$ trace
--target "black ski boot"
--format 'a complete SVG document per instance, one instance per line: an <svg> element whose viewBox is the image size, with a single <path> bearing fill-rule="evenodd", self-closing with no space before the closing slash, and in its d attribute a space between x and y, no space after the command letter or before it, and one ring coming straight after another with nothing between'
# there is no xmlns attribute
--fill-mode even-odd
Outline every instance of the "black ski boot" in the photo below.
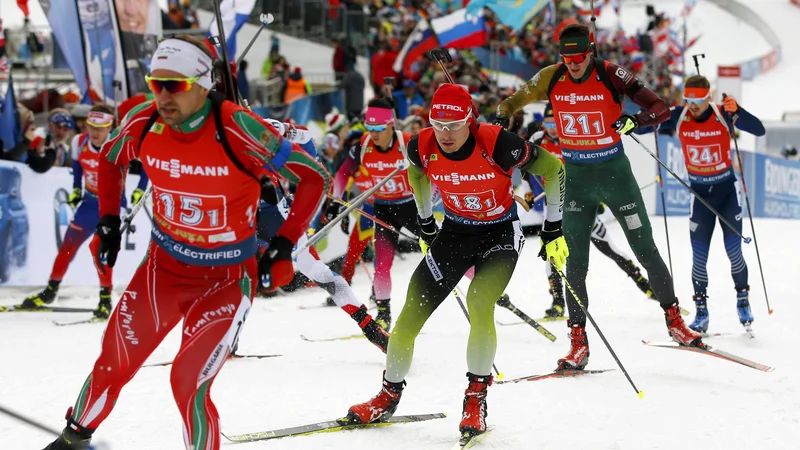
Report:
<svg viewBox="0 0 800 450"><path fill-rule="evenodd" d="M106 287L100 289L100 300L97 309L93 311L94 316L93 321L104 321L108 319L113 309L111 302L111 289Z"/></svg>
<svg viewBox="0 0 800 450"><path fill-rule="evenodd" d="M383 300L376 300L375 302L377 306L378 312L375 318L375 322L383 329L388 332L391 326L391 320L390 299Z"/></svg>
<svg viewBox="0 0 800 450"><path fill-rule="evenodd" d="M367 311L367 307L363 305L350 315L358 323L366 338L383 352L386 353L387 347L388 347L389 335L371 316Z"/></svg>
<svg viewBox="0 0 800 450"><path fill-rule="evenodd" d="M67 419L67 425L63 430L61 434L58 438L42 450L88 450L90 447L91 437L95 430L81 427L72 417L73 408L71 406L67 412L66 421Z"/></svg>
<svg viewBox="0 0 800 450"><path fill-rule="evenodd" d="M654 294L651 287L649 281L641 274L641 269L631 262L632 270L629 274L630 278L634 280L638 288L649 298L653 298Z"/></svg>
<svg viewBox="0 0 800 450"><path fill-rule="evenodd" d="M56 281L50 280L47 287L39 293L30 296L25 299L22 304L17 307L19 309L35 309L53 303L57 295L60 283L60 281Z"/></svg>
<svg viewBox="0 0 800 450"><path fill-rule="evenodd" d="M563 283L560 275L554 269L548 279L550 287L549 292L553 301L551 307L545 311L545 315L544 318L552 320L558 320L564 317L565 301L563 291Z"/></svg>

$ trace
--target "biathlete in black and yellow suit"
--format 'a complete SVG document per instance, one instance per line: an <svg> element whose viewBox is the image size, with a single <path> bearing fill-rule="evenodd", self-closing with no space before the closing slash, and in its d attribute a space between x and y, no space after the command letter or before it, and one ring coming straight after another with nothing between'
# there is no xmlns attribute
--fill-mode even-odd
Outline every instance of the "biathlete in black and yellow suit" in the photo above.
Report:
<svg viewBox="0 0 800 450"><path fill-rule="evenodd" d="M509 118L526 104L536 101L551 101L567 176L564 218L564 232L571 255L566 279L584 304L588 308L586 283L592 227L598 206L604 202L623 226L626 237L637 259L648 273L652 289L664 310L669 335L681 345L696 345L701 342L701 335L687 327L681 316L670 273L654 242L649 218L620 137L639 127L653 126L668 119L670 114L667 104L626 69L590 55L591 47L588 26L573 24L564 28L560 34L560 52L563 62L542 69L518 91L499 105L497 110L498 122L506 126ZM567 295L571 344L570 352L558 361L559 369L582 368L588 364L589 350L585 330L586 316L569 289ZM621 102L625 95L644 110L632 116L624 113Z"/></svg>
<svg viewBox="0 0 800 450"><path fill-rule="evenodd" d="M541 175L547 180L548 218L542 236L543 247L540 255L546 256L562 268L568 254L561 228L561 215L564 187L564 169L558 158L496 125L475 124L472 113L472 98L466 90L456 85L446 84L439 87L433 96L430 120L432 126L410 140L407 147L409 181L413 190L421 233L421 242L425 256L411 277L404 306L391 333L382 390L375 398L349 408L348 417L352 422L374 422L391 416L397 407L411 365L415 340L426 321L471 267L475 269L466 300L470 318L470 333L467 350L468 381L460 427L461 434L476 435L486 431L486 390L492 382L491 370L496 350L496 335L494 321L494 305L508 284L517 263L524 239L515 204L511 175L514 168ZM440 232L432 214L432 182L440 191L445 209L445 218Z"/></svg>

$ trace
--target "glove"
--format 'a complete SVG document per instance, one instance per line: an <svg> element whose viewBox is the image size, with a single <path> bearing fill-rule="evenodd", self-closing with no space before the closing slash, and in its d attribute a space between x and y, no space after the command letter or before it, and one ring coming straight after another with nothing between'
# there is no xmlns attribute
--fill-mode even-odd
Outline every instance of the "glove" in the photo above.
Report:
<svg viewBox="0 0 800 450"><path fill-rule="evenodd" d="M502 116L496 116L494 124L498 125L507 130L510 125L510 120L508 117Z"/></svg>
<svg viewBox="0 0 800 450"><path fill-rule="evenodd" d="M287 284L293 280L294 276L294 270L292 260L292 251L295 245L286 238L282 236L276 235L270 242L268 247L260 259L258 265L258 272L260 283L264 288L276 288Z"/></svg>
<svg viewBox="0 0 800 450"><path fill-rule="evenodd" d="M106 265L110 268L114 267L121 245L121 220L119 216L115 215L105 215L100 219L96 228L96 237L99 241L98 249L95 256L99 267Z"/></svg>
<svg viewBox="0 0 800 450"><path fill-rule="evenodd" d="M136 206L141 200L144 195L144 191L140 188L136 188L132 193L131 198L131 202L132 206Z"/></svg>
<svg viewBox="0 0 800 450"><path fill-rule="evenodd" d="M606 205L604 203L600 203L597 208L596 210L596 214L599 215L603 214L604 213L606 209Z"/></svg>
<svg viewBox="0 0 800 450"><path fill-rule="evenodd" d="M351 216L347 215L340 221L340 225L342 230L345 234L349 234L350 232L349 225L350 227L350 217Z"/></svg>
<svg viewBox="0 0 800 450"><path fill-rule="evenodd" d="M525 194L524 199L527 204L530 210L531 207L532 208L535 202L535 197L533 193L534 192L529 192Z"/></svg>
<svg viewBox="0 0 800 450"><path fill-rule="evenodd" d="M723 106L724 110L730 114L736 113L739 108L735 98L724 94L723 97Z"/></svg>
<svg viewBox="0 0 800 450"><path fill-rule="evenodd" d="M327 224L336 218L340 213L342 206L338 202L331 200L328 204L324 213L321 219L323 224Z"/></svg>
<svg viewBox="0 0 800 450"><path fill-rule="evenodd" d="M559 271L563 271L563 267L569 254L566 242L563 236L562 223L560 220L556 222L546 221L540 233L540 238L542 247L538 255L545 261L550 261Z"/></svg>
<svg viewBox="0 0 800 450"><path fill-rule="evenodd" d="M419 241L423 254L427 254L429 248L439 231L439 228L432 214L430 217L425 219L417 217L417 221L420 228L420 236Z"/></svg>
<svg viewBox="0 0 800 450"><path fill-rule="evenodd" d="M623 135L629 135L632 131L638 127L638 120L633 116L627 114L620 117L613 125L618 134Z"/></svg>
<svg viewBox="0 0 800 450"><path fill-rule="evenodd" d="M74 188L71 194L69 195L68 200L68 204L74 208L79 204L82 199L82 189L78 187L79 188Z"/></svg>

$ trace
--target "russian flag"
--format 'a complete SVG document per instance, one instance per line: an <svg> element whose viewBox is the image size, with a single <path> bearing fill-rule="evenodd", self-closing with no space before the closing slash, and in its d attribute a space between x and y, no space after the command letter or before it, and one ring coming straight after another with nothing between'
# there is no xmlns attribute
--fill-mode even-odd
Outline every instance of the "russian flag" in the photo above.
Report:
<svg viewBox="0 0 800 450"><path fill-rule="evenodd" d="M409 36L397 57L392 69L398 73L403 72L407 77L412 71L412 65L418 60L424 58L425 53L440 46L436 36L430 27L426 19L422 18L417 24L414 30Z"/></svg>
<svg viewBox="0 0 800 450"><path fill-rule="evenodd" d="M464 49L468 48L479 47L485 44L487 40L487 35L485 23L482 10L473 15L466 13L466 9L461 9L451 14L431 20L431 25L437 36L441 46L448 48L459 48Z"/></svg>
<svg viewBox="0 0 800 450"><path fill-rule="evenodd" d="M227 43L227 49L228 56L231 60L235 60L236 52L236 35L249 17L256 4L256 0L223 0L220 5L220 11L223 23L225 36ZM217 25L216 17L214 17L209 26L207 37L217 36L220 33Z"/></svg>

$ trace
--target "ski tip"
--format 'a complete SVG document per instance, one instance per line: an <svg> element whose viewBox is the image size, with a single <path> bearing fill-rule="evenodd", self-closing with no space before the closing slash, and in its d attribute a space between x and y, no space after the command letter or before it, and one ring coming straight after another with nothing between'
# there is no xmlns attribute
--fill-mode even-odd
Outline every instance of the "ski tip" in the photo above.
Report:
<svg viewBox="0 0 800 450"><path fill-rule="evenodd" d="M637 394L639 399L644 399L645 396L645 392L641 390L637 392Z"/></svg>

